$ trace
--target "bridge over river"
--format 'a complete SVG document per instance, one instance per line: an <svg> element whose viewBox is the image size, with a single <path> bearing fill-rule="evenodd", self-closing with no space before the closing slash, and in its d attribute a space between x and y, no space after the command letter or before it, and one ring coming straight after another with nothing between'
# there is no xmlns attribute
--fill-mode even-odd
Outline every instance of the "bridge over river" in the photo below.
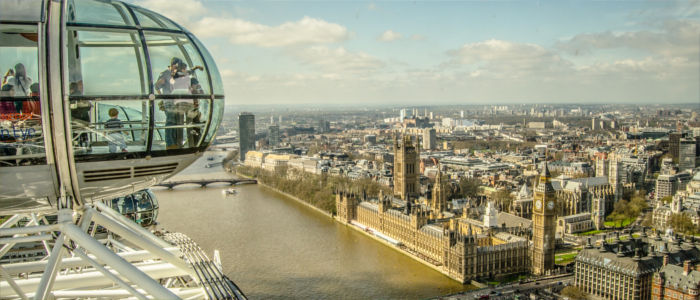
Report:
<svg viewBox="0 0 700 300"><path fill-rule="evenodd" d="M176 186L186 184L198 184L202 187L205 187L210 184L215 183L228 183L229 185L246 184L257 184L257 179L240 179L224 178L219 179L199 179L183 180L165 181L155 185L155 186L159 186L166 187L170 190Z"/></svg>

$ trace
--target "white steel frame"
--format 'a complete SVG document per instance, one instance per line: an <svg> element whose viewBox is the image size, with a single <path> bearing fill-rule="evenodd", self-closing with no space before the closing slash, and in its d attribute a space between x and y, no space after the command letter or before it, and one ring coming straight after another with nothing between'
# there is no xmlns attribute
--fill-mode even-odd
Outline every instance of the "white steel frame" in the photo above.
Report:
<svg viewBox="0 0 700 300"><path fill-rule="evenodd" d="M58 210L58 223L49 225L44 215L34 213L14 215L0 225L0 258L19 242L41 242L48 255L35 261L4 264L0 266L0 299L92 298L126 298L149 299L207 298L207 296L192 267L183 260L179 249L161 239L102 203L85 204L80 210L66 208ZM98 225L108 229L108 237L99 240L94 236ZM114 238L115 234L119 236L118 240Z"/></svg>

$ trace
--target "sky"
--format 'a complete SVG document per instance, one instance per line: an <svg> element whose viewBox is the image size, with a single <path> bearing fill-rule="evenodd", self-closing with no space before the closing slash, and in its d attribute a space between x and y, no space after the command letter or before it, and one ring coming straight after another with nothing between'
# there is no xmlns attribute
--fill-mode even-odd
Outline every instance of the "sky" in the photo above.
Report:
<svg viewBox="0 0 700 300"><path fill-rule="evenodd" d="M224 81L227 105L271 104L401 105L555 103L700 103L700 1L363 1L286 1L134 0L135 4L154 10L178 22L200 38L214 58Z"/></svg>

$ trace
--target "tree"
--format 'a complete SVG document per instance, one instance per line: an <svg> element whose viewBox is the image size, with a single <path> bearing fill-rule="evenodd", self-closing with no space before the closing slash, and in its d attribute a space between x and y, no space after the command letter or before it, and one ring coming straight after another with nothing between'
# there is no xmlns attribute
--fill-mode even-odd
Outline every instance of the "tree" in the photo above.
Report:
<svg viewBox="0 0 700 300"><path fill-rule="evenodd" d="M679 213L675 214L672 214L669 219L668 224L676 233L680 233L692 235L696 234L698 231L696 226L692 222L692 221L688 215L684 213Z"/></svg>
<svg viewBox="0 0 700 300"><path fill-rule="evenodd" d="M625 200L621 200L617 202L616 202L614 206L614 210L612 212L608 217L608 220L615 222L617 224L616 227L622 227L622 223L625 219L629 218L629 202Z"/></svg>
<svg viewBox="0 0 700 300"><path fill-rule="evenodd" d="M506 211L504 212L510 211L511 203L512 205L513 198L510 192L506 189L500 189L492 195L492 199L494 200L501 211Z"/></svg>
<svg viewBox="0 0 700 300"><path fill-rule="evenodd" d="M481 186L481 182L479 179L462 177L459 182L459 185L460 195L465 198L474 197L478 195L480 186Z"/></svg>
<svg viewBox="0 0 700 300"><path fill-rule="evenodd" d="M561 290L561 295L570 298L568 299L579 300L588 299L588 294L582 291L576 287L574 286L568 286Z"/></svg>
<svg viewBox="0 0 700 300"><path fill-rule="evenodd" d="M672 200L673 199L671 195L667 195L669 196L666 196L660 199L663 203L670 203Z"/></svg>

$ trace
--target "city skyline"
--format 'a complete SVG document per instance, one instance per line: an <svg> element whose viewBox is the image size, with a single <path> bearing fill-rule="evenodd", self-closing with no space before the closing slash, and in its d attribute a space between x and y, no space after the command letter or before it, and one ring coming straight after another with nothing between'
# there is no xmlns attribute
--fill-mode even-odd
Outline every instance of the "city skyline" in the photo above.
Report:
<svg viewBox="0 0 700 300"><path fill-rule="evenodd" d="M355 103L418 104L428 102L432 104L538 103L696 103L700 96L698 58L699 49L700 13L698 1L668 2L510 2L276 2L182 1L176 6L162 0L134 1L174 19L201 38L220 66L226 91L231 97L227 104L300 104Z"/></svg>

